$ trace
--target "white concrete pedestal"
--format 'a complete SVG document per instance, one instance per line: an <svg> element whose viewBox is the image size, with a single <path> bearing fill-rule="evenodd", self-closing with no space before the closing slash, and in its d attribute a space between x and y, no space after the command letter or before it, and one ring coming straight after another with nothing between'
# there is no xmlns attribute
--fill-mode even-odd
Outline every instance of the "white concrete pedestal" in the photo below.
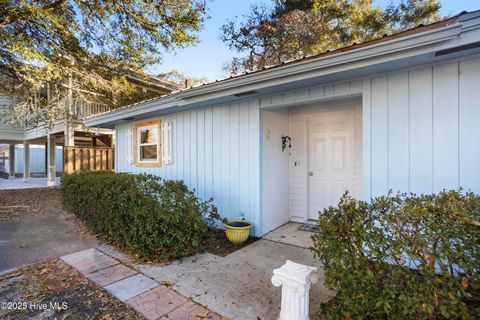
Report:
<svg viewBox="0 0 480 320"><path fill-rule="evenodd" d="M309 320L309 292L311 284L318 282L317 268L300 264L287 260L283 266L273 271L274 274L271 280L274 286L282 286L282 292L281 311L278 320Z"/></svg>

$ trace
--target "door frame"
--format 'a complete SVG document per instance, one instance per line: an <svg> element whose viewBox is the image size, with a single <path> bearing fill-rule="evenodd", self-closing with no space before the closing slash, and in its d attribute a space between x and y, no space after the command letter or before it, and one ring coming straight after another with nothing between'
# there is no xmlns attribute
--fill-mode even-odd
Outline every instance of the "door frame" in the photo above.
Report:
<svg viewBox="0 0 480 320"><path fill-rule="evenodd" d="M309 176L310 166L310 128L312 119L324 117L328 114L333 117L336 116L346 116L350 118L350 122L352 131L352 160L352 188L353 186L353 182L355 159L355 107L354 106L350 107L335 109L322 109L318 110L318 113L313 114L306 119L306 162L306 169L305 173L306 179L306 206L305 221L316 221L315 219L311 219L310 216L311 205L310 198L310 180Z"/></svg>
<svg viewBox="0 0 480 320"><path fill-rule="evenodd" d="M290 206L290 221L300 223L305 223L309 222L309 190L308 171L309 167L308 160L308 145L309 135L307 122L309 117L321 116L324 113L328 113L333 111L340 112L353 112L354 118L354 163L355 161L353 188L351 195L359 199L363 199L364 179L363 180L365 161L365 144L364 137L368 136L368 132L364 132L365 119L364 100L362 96L354 97L338 97L334 99L330 99L319 102L289 107L289 135L292 139L292 146L290 158L289 174Z"/></svg>

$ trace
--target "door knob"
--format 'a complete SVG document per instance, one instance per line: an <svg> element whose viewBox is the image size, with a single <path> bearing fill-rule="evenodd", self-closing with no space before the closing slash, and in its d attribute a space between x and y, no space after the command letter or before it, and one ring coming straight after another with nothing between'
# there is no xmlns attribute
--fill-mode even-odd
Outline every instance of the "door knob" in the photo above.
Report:
<svg viewBox="0 0 480 320"><path fill-rule="evenodd" d="M310 176L313 176L314 175L313 171L311 171L307 174Z"/></svg>

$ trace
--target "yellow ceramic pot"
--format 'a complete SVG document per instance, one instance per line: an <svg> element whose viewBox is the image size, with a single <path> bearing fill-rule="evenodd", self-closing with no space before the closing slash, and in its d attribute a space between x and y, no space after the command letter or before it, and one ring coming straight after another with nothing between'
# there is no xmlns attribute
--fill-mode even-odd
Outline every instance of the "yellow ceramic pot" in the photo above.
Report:
<svg viewBox="0 0 480 320"><path fill-rule="evenodd" d="M230 242L236 245L239 245L243 243L248 239L250 231L252 224L246 221L240 220L228 220L224 225L227 237Z"/></svg>

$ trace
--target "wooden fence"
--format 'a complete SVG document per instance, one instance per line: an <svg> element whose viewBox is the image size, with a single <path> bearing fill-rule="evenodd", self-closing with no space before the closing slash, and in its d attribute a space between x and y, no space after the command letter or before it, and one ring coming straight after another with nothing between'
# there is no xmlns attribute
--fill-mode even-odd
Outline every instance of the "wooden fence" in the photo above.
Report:
<svg viewBox="0 0 480 320"><path fill-rule="evenodd" d="M114 170L114 148L96 147L64 147L64 174L68 174L76 172L95 171L105 170L112 171Z"/></svg>

